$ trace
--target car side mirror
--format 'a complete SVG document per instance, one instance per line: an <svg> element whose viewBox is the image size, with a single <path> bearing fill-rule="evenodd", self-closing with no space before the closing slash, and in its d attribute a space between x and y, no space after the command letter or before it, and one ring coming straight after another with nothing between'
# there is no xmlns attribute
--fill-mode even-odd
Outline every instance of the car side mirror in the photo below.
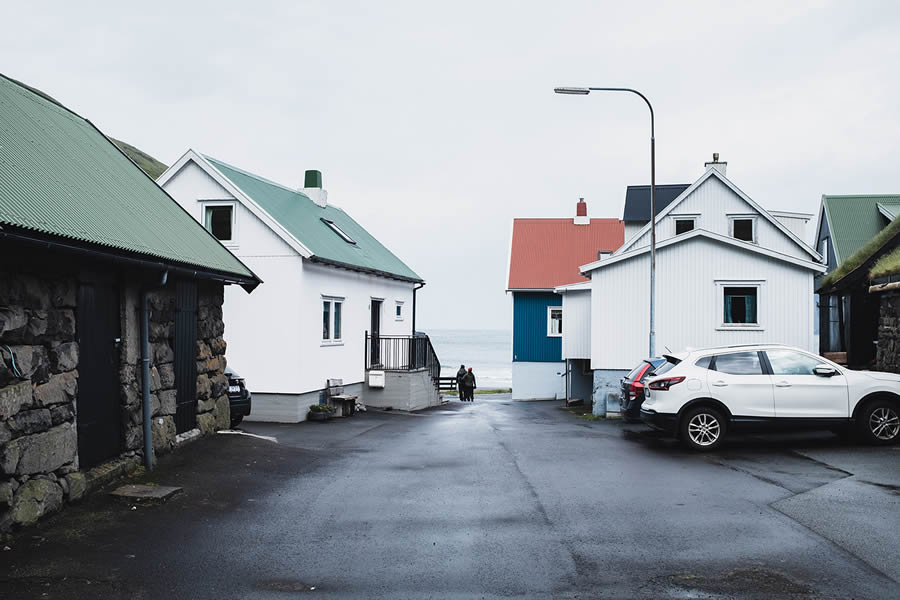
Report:
<svg viewBox="0 0 900 600"><path fill-rule="evenodd" d="M825 377L830 377L834 376L838 374L837 370L830 366L825 364L821 364L814 367L813 371L815 375Z"/></svg>

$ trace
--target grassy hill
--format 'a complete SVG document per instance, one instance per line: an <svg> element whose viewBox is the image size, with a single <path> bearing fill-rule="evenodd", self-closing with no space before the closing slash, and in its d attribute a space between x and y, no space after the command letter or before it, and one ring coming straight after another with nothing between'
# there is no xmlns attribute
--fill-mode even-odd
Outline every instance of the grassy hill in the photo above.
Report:
<svg viewBox="0 0 900 600"><path fill-rule="evenodd" d="M125 142L110 138L122 151L146 173L155 180L168 168L166 165L135 147Z"/></svg>

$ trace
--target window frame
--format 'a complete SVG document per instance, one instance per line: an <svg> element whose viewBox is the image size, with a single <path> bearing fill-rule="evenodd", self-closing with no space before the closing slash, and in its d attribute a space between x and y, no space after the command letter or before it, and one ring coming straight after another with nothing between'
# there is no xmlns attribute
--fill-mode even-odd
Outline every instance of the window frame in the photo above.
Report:
<svg viewBox="0 0 900 600"><path fill-rule="evenodd" d="M556 338L561 338L563 334L563 320L564 318L562 306L547 306L547 337ZM559 320L560 322L559 333L553 333L552 329L553 317L553 311L559 311L560 315Z"/></svg>
<svg viewBox="0 0 900 600"><path fill-rule="evenodd" d="M692 214L687 215L672 215L673 225L673 236L684 235L693 231L697 230L697 222L700 215ZM679 221L690 221L692 224L691 229L685 232L680 233L679 234L677 230Z"/></svg>
<svg viewBox="0 0 900 600"><path fill-rule="evenodd" d="M208 210L212 208L229 207L231 210L231 239L227 240L222 240L216 239L226 247L237 247L239 244L239 235L237 213L237 201L233 200L200 200L201 214L201 218L200 223L209 233L215 237L208 223Z"/></svg>
<svg viewBox="0 0 900 600"><path fill-rule="evenodd" d="M405 314L403 311L404 301L396 300L395 303L395 321L405 321ZM397 313L399 309L399 314Z"/></svg>
<svg viewBox="0 0 900 600"><path fill-rule="evenodd" d="M764 302L764 292L766 284L766 280L715 280L717 318L718 324L715 329L719 331L765 331L766 306ZM725 289L733 287L757 288L756 296L757 300L756 312L757 322L753 324L749 323L737 323L733 324L724 322L725 306Z"/></svg>
<svg viewBox="0 0 900 600"><path fill-rule="evenodd" d="M352 245L357 245L357 242L338 225L332 220L324 217L320 217L320 220L345 242Z"/></svg>
<svg viewBox="0 0 900 600"><path fill-rule="evenodd" d="M758 244L758 217L754 214L734 214L728 215L729 223L729 237L736 240L749 243ZM744 240L735 237L734 230L735 220L747 220L751 221L752 233L752 240Z"/></svg>
<svg viewBox="0 0 900 600"><path fill-rule="evenodd" d="M325 304L329 304L329 338L320 337L320 346L338 346L344 344L343 331L343 306L347 300L343 297L339 296L322 295L320 298L323 314ZM340 305L340 309L336 309L336 305ZM335 337L337 333L340 337Z"/></svg>

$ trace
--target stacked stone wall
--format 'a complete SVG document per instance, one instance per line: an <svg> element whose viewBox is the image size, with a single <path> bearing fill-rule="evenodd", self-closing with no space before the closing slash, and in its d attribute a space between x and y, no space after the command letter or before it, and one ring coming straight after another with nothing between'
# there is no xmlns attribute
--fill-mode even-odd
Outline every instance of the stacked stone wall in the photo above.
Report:
<svg viewBox="0 0 900 600"><path fill-rule="evenodd" d="M31 524L44 515L60 508L65 500L79 500L85 489L84 475L78 472L76 414L79 348L76 339L76 321L77 281L71 276L45 276L35 273L11 272L4 268L0 273L0 419L0 532L19 524Z"/></svg>
<svg viewBox="0 0 900 600"><path fill-rule="evenodd" d="M880 308L876 365L876 370L896 373L900 373L900 294L889 292L880 294Z"/></svg>
<svg viewBox="0 0 900 600"><path fill-rule="evenodd" d="M76 329L78 279L70 273L43 268L0 268L0 457L0 533L22 525L30 525L43 516L59 509L67 501L79 501L90 486L107 480L79 470L77 424L79 348ZM197 401L197 428L205 435L230 426L222 313L223 285L201 282L198 297L198 338L196 342ZM156 454L166 453L176 446L176 400L174 362L175 308L174 285L150 293L151 393L153 449ZM132 470L143 457L143 441L140 338L140 283L134 282L121 286L121 337L118 372L122 427L117 460Z"/></svg>

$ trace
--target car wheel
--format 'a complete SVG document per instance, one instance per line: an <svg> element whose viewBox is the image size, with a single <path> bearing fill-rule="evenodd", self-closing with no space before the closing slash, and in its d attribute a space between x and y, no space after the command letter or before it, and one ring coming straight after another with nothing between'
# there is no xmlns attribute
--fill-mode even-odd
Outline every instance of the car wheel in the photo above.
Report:
<svg viewBox="0 0 900 600"><path fill-rule="evenodd" d="M896 403L886 399L878 399L869 403L863 408L858 421L859 432L863 440L870 444L883 445L895 443L900 441L900 409Z"/></svg>
<svg viewBox="0 0 900 600"><path fill-rule="evenodd" d="M243 415L239 415L241 416L237 416L231 417L231 428L233 429L239 425L242 421L243 419Z"/></svg>
<svg viewBox="0 0 900 600"><path fill-rule="evenodd" d="M710 407L701 406L687 410L681 420L680 428L681 440L690 448L700 451L710 451L719 447L725 438L726 430L726 420L719 411Z"/></svg>

